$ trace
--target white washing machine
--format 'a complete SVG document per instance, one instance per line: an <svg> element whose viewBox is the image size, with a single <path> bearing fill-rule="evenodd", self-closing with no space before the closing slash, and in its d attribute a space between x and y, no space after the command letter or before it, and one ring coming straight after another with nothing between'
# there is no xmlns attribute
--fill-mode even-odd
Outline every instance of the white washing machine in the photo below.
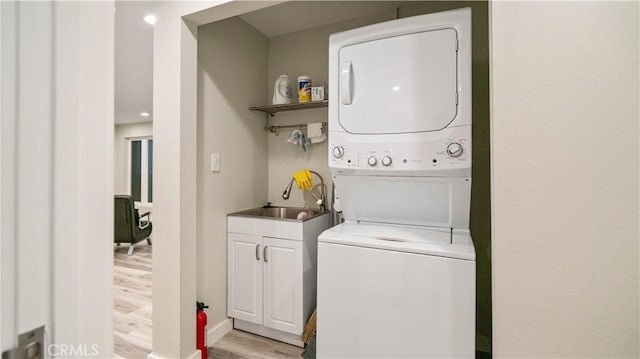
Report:
<svg viewBox="0 0 640 359"><path fill-rule="evenodd" d="M329 163L336 189L336 199L342 210L345 222L322 233L318 245L317 358L416 358L475 357L475 250L468 230L471 181L471 13L469 8L385 22L332 35L330 39Z"/></svg>

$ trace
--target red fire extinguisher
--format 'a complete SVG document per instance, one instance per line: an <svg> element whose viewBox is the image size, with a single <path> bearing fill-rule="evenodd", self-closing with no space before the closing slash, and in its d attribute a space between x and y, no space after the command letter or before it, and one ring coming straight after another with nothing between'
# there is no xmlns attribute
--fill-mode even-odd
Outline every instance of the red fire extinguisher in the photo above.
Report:
<svg viewBox="0 0 640 359"><path fill-rule="evenodd" d="M197 349L201 350L202 359L207 359L207 342L206 338L207 332L206 328L207 322L207 315L204 309L209 308L202 302L196 302L197 306Z"/></svg>

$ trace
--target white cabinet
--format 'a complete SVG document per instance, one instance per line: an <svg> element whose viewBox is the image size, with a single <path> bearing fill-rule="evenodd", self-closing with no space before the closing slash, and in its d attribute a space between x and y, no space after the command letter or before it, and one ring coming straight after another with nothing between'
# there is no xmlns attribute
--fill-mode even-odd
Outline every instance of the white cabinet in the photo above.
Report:
<svg viewBox="0 0 640 359"><path fill-rule="evenodd" d="M325 214L305 221L286 221L229 215L228 221L228 316L234 318L234 327L295 345L303 346L300 336L306 321L316 306L316 278L317 236L329 226L329 215Z"/></svg>
<svg viewBox="0 0 640 359"><path fill-rule="evenodd" d="M260 256L262 239L260 236L244 234L228 233L228 296L229 300L228 309L228 315L232 317L259 324L262 324L262 287L263 283L262 276L262 262Z"/></svg>
<svg viewBox="0 0 640 359"><path fill-rule="evenodd" d="M263 273L263 326L295 334L302 332L303 324L302 311L295 308L302 308L303 291L302 264L303 260L302 249L303 241L298 241L265 237L263 243L265 247Z"/></svg>

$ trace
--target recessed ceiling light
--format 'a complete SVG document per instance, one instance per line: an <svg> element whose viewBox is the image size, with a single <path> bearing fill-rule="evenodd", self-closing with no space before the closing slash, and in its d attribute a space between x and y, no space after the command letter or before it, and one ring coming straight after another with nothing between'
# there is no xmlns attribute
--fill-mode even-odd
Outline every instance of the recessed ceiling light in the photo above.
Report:
<svg viewBox="0 0 640 359"><path fill-rule="evenodd" d="M151 25L154 25L156 21L156 16L151 14L144 16L144 21Z"/></svg>
<svg viewBox="0 0 640 359"><path fill-rule="evenodd" d="M145 117L149 117L150 115L150 114L146 112L142 112L141 111L140 116Z"/></svg>

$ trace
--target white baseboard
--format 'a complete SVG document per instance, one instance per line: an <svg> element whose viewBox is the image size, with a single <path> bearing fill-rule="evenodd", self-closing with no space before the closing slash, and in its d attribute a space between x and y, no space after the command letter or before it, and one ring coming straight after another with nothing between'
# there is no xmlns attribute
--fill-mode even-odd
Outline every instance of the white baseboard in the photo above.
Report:
<svg viewBox="0 0 640 359"><path fill-rule="evenodd" d="M201 352L198 348L195 352L185 358L186 359L201 359ZM148 354L147 359L171 359L173 358L163 357L161 356L154 353L155 352L150 352L152 353Z"/></svg>
<svg viewBox="0 0 640 359"><path fill-rule="evenodd" d="M207 331L207 347L211 346L217 341L233 329L233 319L227 318L220 323L215 326Z"/></svg>

